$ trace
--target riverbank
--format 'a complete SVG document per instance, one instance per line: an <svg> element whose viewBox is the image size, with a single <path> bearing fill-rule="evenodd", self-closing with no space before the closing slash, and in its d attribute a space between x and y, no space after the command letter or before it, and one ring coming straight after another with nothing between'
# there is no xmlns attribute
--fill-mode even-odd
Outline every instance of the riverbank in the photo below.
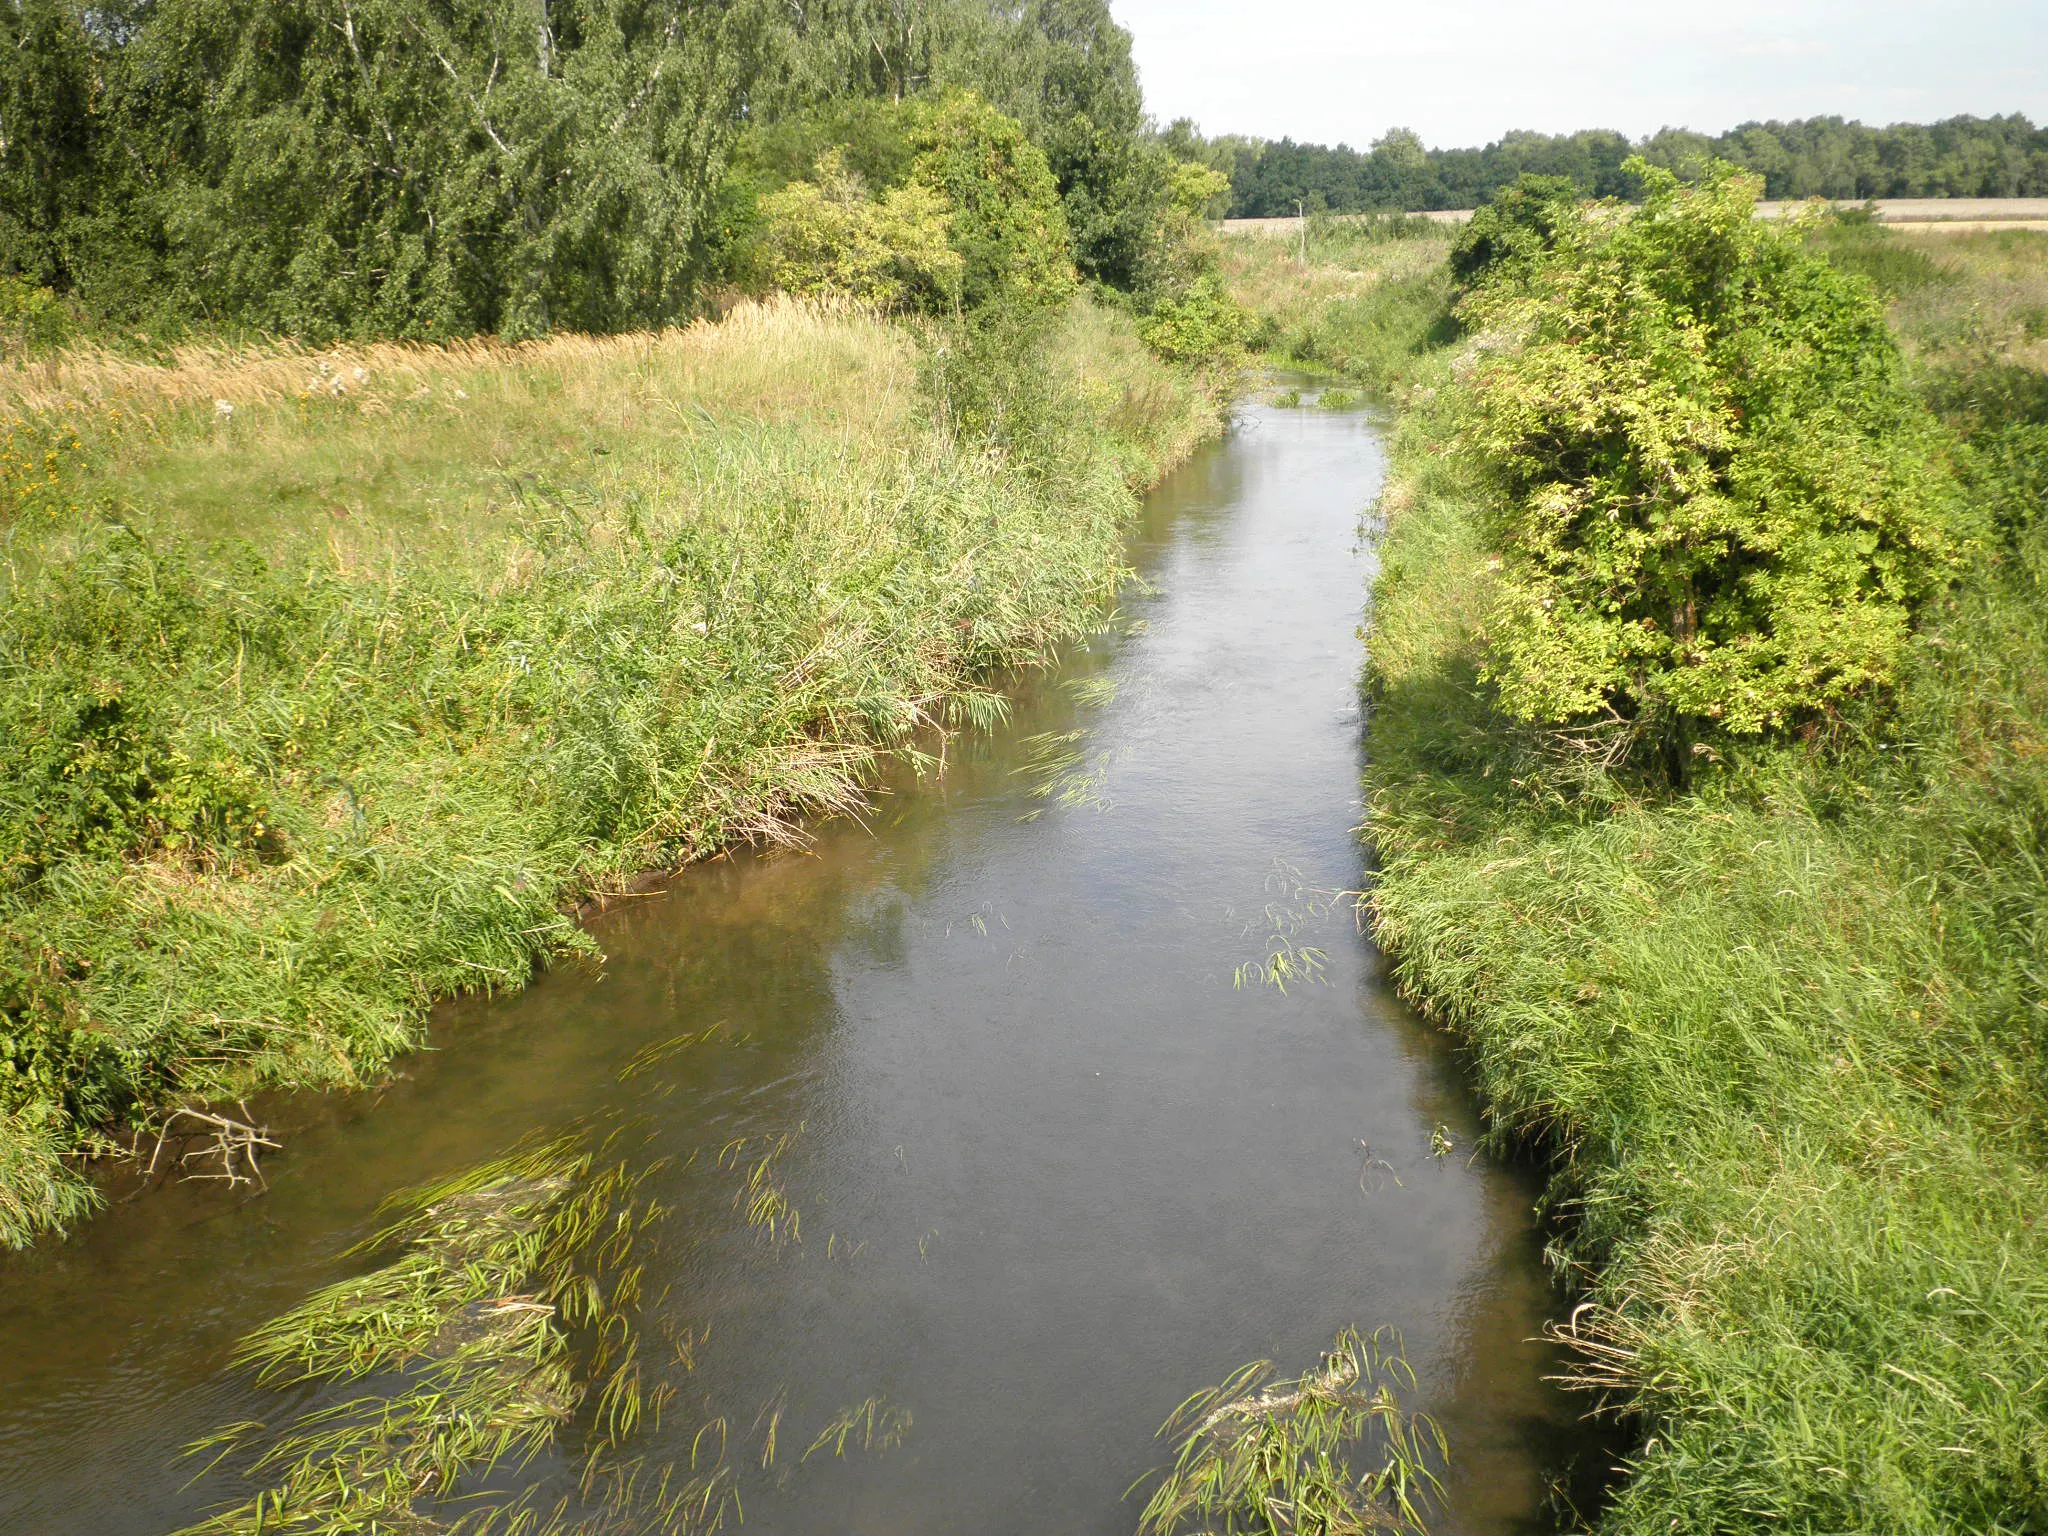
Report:
<svg viewBox="0 0 2048 1536"><path fill-rule="evenodd" d="M662 335L438 348L184 353L162 367L78 354L25 367L3 381L6 609L0 616L0 795L9 807L0 848L0 1241L17 1245L85 1214L95 1197L75 1164L189 1105L220 1104L267 1087L353 1085L417 1042L426 1005L448 994L519 986L546 957L588 946L564 910L591 892L743 842L792 837L798 818L854 808L876 762L1005 709L981 681L997 669L1037 664L1096 620L1117 584L1134 494L1216 428L1216 403L1144 350L1126 319L1080 304L1031 342L957 336L920 350L906 329L856 315L779 304Z"/></svg>
<svg viewBox="0 0 2048 1536"><path fill-rule="evenodd" d="M1484 627L1497 574L1486 490L1457 446L1470 349L1448 322L1449 285L1420 256L1311 251L1315 300L1260 307L1260 284L1279 281L1277 245L1246 241L1233 256L1241 293L1268 316L1268 341L1386 388L1401 412L1372 604L1367 832L1380 857L1372 920L1404 991L1465 1042L1499 1147L1532 1151L1549 1168L1554 1264L1576 1303L1563 1327L1581 1382L1634 1429L1635 1448L1597 1530L2012 1532L2037 1529L2048 1506L2048 1227L2048 1042L2041 997L2048 959L2048 640L2048 389L2036 312L2048 237L2015 232L1942 235L1939 246L1853 231L1833 239L1835 260L1883 284L1917 384L1951 431L1960 497L1992 530L1958 581L1923 613L1894 687L1779 745L1727 746L1680 790L1561 766L1504 713L1487 679Z"/></svg>

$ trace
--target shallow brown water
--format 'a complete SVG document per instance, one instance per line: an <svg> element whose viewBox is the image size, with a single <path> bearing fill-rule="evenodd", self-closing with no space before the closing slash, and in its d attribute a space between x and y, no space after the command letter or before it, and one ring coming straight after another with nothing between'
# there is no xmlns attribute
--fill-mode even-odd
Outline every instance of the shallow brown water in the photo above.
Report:
<svg viewBox="0 0 2048 1536"><path fill-rule="evenodd" d="M430 1052L380 1092L301 1105L260 1200L180 1187L113 1210L72 1241L0 1266L0 1532L162 1533L237 1490L224 1475L189 1482L178 1448L223 1421L277 1415L278 1401L222 1370L235 1337L339 1274L381 1196L502 1151L524 1134L601 1113L643 1124L679 1165L654 1180L670 1214L653 1235L654 1292L706 1340L680 1400L636 1449L675 1459L704 1420L722 1414L741 1436L770 1398L786 1393L783 1441L798 1450L834 1408L879 1394L914 1418L900 1449L807 1464L749 1488L745 1528L770 1533L1122 1533L1136 1520L1124 1490L1160 1458L1152 1432L1180 1400L1254 1357L1304 1369L1343 1325L1395 1326L1452 1447L1445 1535L1536 1530L1545 1485L1581 1441L1572 1406L1541 1382L1551 1354L1531 1340L1550 1306L1525 1176L1468 1155L1476 1124L1444 1044L1394 1000L1348 910L1312 895L1359 886L1357 634L1370 559L1358 523L1381 474L1379 438L1361 413L1257 408L1150 497L1133 558L1156 590L1131 594L1113 630L1023 691L1004 730L955 745L944 772L886 795L868 826L826 827L810 853L749 856L703 866L595 921L606 962L561 968L519 995L447 1009ZM779 1172L801 1217L801 1240L777 1248L747 1229L715 1152L736 1138L787 1135ZM1323 953L1321 977L1280 989L1237 972L1270 954L1275 932ZM644 1046L722 1021L733 1042L692 1048L622 1082L620 1070ZM1077 731L1061 792L1040 798L1052 736ZM1439 1123L1457 1150L1430 1155Z"/></svg>

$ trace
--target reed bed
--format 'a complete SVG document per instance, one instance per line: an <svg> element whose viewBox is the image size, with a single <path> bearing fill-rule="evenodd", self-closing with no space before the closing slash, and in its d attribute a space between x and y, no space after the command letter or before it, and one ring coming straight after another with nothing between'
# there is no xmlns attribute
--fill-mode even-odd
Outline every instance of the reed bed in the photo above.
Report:
<svg viewBox="0 0 2048 1536"><path fill-rule="evenodd" d="M93 1198L73 1158L149 1128L169 1109L273 1087L357 1084L415 1043L433 998L523 984L537 962L588 944L564 912L593 891L748 840L795 841L805 818L853 810L879 757L1001 713L981 678L1043 661L1095 616L1121 580L1120 539L1138 485L1215 424L1215 405L1138 348L1126 322L1081 306L1023 346L974 351L976 411L955 408L961 381L925 360L946 345L857 314L777 304L663 336L321 354L369 377L337 395L305 390L312 353L196 354L150 373L102 356L50 362L35 384L83 444L58 470L63 496L0 511L0 1113L0 1244L75 1220Z"/></svg>
<svg viewBox="0 0 2048 1536"><path fill-rule="evenodd" d="M852 310L826 302L774 298L741 306L723 318L660 331L601 336L568 334L519 343L483 337L439 343L386 342L314 348L283 340L248 347L186 343L147 357L91 347L0 361L0 414L50 414L113 403L144 414L187 405L275 405L309 401L341 401L373 414L426 391L453 391L475 381L491 388L531 386L543 380L590 411L636 397L621 382L639 377L675 396L729 404L747 403L779 415L831 404L865 411L902 404L908 371L870 376L871 389L849 396L838 383L850 368L872 368L884 352L907 356L907 337L882 335Z"/></svg>

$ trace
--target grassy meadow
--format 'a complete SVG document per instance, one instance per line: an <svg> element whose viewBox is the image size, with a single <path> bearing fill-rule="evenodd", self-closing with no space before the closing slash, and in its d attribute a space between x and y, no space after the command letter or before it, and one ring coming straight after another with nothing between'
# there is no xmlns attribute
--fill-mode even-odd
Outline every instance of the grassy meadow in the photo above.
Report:
<svg viewBox="0 0 2048 1536"><path fill-rule="evenodd" d="M1350 370L1384 389L1399 415L1371 618L1366 832L1379 856L1372 919L1404 991L1463 1041L1501 1147L1541 1158L1578 1378L1632 1433L1624 1474L1592 1525L1602 1532L2038 1532L2048 1523L2048 868L2048 234L1901 235L1851 227L1813 235L1832 262L1877 284L1916 387L1942 416L1959 495L1984 530L1960 578L1922 613L1894 686L1777 738L1711 745L1683 786L1591 766L1503 713L1486 671L1485 633L1498 571L1482 486L1459 442L1464 382L1487 338L1457 337L1445 318L1449 281L1403 243L1316 247L1298 294L1286 292L1294 255L1274 242L1239 242L1232 270L1283 354Z"/></svg>
<svg viewBox="0 0 2048 1536"><path fill-rule="evenodd" d="M792 837L800 817L851 809L881 754L937 750L942 731L999 717L992 672L1037 662L1095 621L1121 579L1120 536L1140 488L1215 427L1215 403L1141 346L1127 317L1080 301L1031 335L911 329L849 310L775 302L661 334L430 346L187 348L151 361L81 350L8 365L0 377L0 1243L19 1244L83 1215L96 1199L78 1155L114 1149L179 1106L229 1102L265 1087L355 1084L418 1041L428 1003L454 992L521 985L539 960L584 944L568 912L587 895L742 841Z"/></svg>

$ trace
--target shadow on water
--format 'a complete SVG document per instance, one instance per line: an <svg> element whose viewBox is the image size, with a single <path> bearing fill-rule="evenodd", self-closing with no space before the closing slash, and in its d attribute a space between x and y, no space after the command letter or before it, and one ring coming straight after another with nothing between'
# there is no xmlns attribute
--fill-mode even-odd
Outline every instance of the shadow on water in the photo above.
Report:
<svg viewBox="0 0 2048 1536"><path fill-rule="evenodd" d="M912 1420L901 1446L879 1455L815 1456L798 1475L761 1476L745 1524L764 1532L1129 1532L1138 1508L1124 1489L1161 1458L1152 1436L1168 1411L1253 1358L1299 1371L1346 1325L1397 1328L1453 1451L1439 1533L1506 1533L1540 1529L1547 1481L1586 1443L1572 1404L1543 1383L1551 1348L1532 1341L1553 1306L1523 1174L1473 1159L1470 1100L1442 1043L1382 983L1370 946L1343 905L1314 895L1358 887L1356 634L1371 556L1357 532L1381 472L1379 439L1361 412L1249 408L1239 430L1180 470L1149 499L1132 557L1150 583L1055 674L1027 681L1004 729L955 744L943 776L896 785L867 824L832 825L802 854L743 855L694 868L592 925L606 955L541 977L518 994L445 1008L436 1048L375 1092L296 1104L288 1149L270 1162L267 1196L178 1187L116 1209L70 1241L0 1267L0 1530L159 1533L244 1490L220 1474L189 1484L179 1449L221 1422L275 1414L276 1400L224 1368L235 1338L350 1270L340 1255L393 1190L503 1152L523 1135L598 1114L643 1126L651 1152L675 1155L650 1190L668 1211L649 1239L650 1296L698 1341L660 1425L638 1440L650 1461L687 1458L692 1434L722 1417L736 1458L758 1460L759 1427L780 1404L785 1474L832 1414L880 1398ZM745 1175L765 1158L784 1224L746 1219ZM723 1025L713 1037L621 1075L650 1044ZM1273 954L1315 957L1285 990L1258 979Z"/></svg>

